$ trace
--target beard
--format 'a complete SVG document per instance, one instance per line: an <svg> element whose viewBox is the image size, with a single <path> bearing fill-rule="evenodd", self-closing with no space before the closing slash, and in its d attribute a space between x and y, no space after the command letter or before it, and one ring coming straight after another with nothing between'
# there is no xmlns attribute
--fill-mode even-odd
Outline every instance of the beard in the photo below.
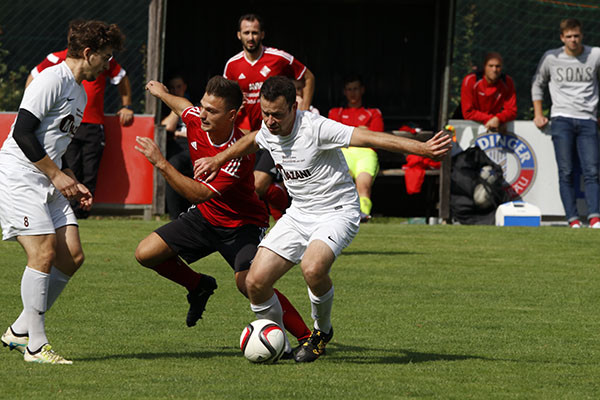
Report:
<svg viewBox="0 0 600 400"><path fill-rule="evenodd" d="M246 51L251 54L257 54L259 51L261 47L261 42L259 41L257 41L250 45L248 43L244 43L244 45L243 46Z"/></svg>

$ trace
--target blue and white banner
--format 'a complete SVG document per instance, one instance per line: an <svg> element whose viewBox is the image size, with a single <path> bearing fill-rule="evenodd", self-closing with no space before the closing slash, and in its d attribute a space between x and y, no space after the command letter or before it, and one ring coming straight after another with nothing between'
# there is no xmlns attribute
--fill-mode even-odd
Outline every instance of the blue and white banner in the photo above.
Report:
<svg viewBox="0 0 600 400"><path fill-rule="evenodd" d="M558 174L551 137L548 133L541 131L530 121L515 121L507 124L507 134L501 134L494 132L487 132L483 125L472 121L460 120L451 120L447 122L456 128L456 140L452 153L455 154L471 146L475 145L483 149L492 160L502 167L505 180L511 185L512 195L539 207L543 216L564 216L564 209L560 199L558 183ZM580 213L585 216L585 204L578 202Z"/></svg>

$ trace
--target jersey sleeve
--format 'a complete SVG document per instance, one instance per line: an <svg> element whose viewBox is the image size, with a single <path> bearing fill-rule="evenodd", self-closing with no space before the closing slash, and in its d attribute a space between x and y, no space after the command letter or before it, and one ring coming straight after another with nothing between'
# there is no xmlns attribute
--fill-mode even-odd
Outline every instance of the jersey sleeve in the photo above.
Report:
<svg viewBox="0 0 600 400"><path fill-rule="evenodd" d="M549 62L548 61L552 54L550 51L549 51L544 54L537 67L536 72L533 78L532 82L531 95L532 101L543 100L544 93L544 89L549 79L550 74L548 66Z"/></svg>
<svg viewBox="0 0 600 400"><path fill-rule="evenodd" d="M292 63L291 62L291 67L293 74L294 79L296 80L300 80L304 75L306 71L306 66L299 61L294 57Z"/></svg>
<svg viewBox="0 0 600 400"><path fill-rule="evenodd" d="M46 73L43 79L34 79L26 89L21 103L19 107L28 111L41 121L54 105L61 93L61 80L55 73Z"/></svg>
<svg viewBox="0 0 600 400"><path fill-rule="evenodd" d="M502 124L503 123L515 120L517 115L517 111L516 92L513 79L509 76L506 76L506 85L505 92L503 96L502 111L496 115Z"/></svg>
<svg viewBox="0 0 600 400"><path fill-rule="evenodd" d="M63 61L63 57L62 59L58 53L58 55L54 53L51 53L47 55L45 59L30 71L31 74L33 78L37 77L37 75L47 68L58 64Z"/></svg>
<svg viewBox="0 0 600 400"><path fill-rule="evenodd" d="M293 56L285 51L272 48L269 49L272 51L288 64L283 71L283 75L293 79L297 80L301 79L304 75L306 71L306 66Z"/></svg>
<svg viewBox="0 0 600 400"><path fill-rule="evenodd" d="M107 71L107 73L110 79L111 84L116 85L118 85L126 74L126 72L117 62L114 58L114 57L109 60L109 67Z"/></svg>
<svg viewBox="0 0 600 400"><path fill-rule="evenodd" d="M181 121L189 128L201 128L200 113L200 108L197 106L189 106L182 112L181 117Z"/></svg>
<svg viewBox="0 0 600 400"><path fill-rule="evenodd" d="M229 61L225 66L223 73L223 77L231 80L230 76L231 76L229 64Z"/></svg>
<svg viewBox="0 0 600 400"><path fill-rule="evenodd" d="M255 142L259 147L261 149L268 149L268 144L264 135L264 134L263 130L267 130L267 128L263 127L261 127L261 128L257 133L255 137Z"/></svg>
<svg viewBox="0 0 600 400"><path fill-rule="evenodd" d="M378 108L369 109L372 114L372 117L369 123L368 128L373 131L382 132L384 131L384 123L381 111Z"/></svg>
<svg viewBox="0 0 600 400"><path fill-rule="evenodd" d="M341 108L337 107L339 108L334 108L330 109L328 114L328 118L338 122L342 122L340 120L340 112Z"/></svg>
<svg viewBox="0 0 600 400"><path fill-rule="evenodd" d="M320 149L326 150L344 147L348 147L355 127L346 125L321 116L314 115L313 127L313 131L316 135L317 145Z"/></svg>

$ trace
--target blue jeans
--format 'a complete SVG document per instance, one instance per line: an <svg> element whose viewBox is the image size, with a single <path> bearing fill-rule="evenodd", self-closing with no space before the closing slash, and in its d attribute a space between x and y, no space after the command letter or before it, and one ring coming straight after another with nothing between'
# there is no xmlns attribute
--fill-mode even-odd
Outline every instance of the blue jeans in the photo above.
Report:
<svg viewBox="0 0 600 400"><path fill-rule="evenodd" d="M600 163L599 152L599 143L597 125L597 121L564 117L552 117L551 131L558 168L560 196L569 222L578 219L579 215L577 210L574 179L574 166L577 162L574 158L578 156L584 180L584 186L585 198L588 209L588 218L600 217L600 197L599 168Z"/></svg>

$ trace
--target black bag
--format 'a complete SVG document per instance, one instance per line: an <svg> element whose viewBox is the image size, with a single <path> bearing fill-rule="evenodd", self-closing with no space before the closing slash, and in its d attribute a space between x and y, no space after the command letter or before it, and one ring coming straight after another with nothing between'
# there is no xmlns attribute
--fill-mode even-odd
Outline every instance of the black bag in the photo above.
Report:
<svg viewBox="0 0 600 400"><path fill-rule="evenodd" d="M510 187L503 177L502 168L494 162L479 147L473 146L456 155L452 159L450 209L452 218L462 224L471 225L493 225L495 221L495 213L498 206L503 203L512 200L506 189ZM490 178L481 177L487 174Z"/></svg>

